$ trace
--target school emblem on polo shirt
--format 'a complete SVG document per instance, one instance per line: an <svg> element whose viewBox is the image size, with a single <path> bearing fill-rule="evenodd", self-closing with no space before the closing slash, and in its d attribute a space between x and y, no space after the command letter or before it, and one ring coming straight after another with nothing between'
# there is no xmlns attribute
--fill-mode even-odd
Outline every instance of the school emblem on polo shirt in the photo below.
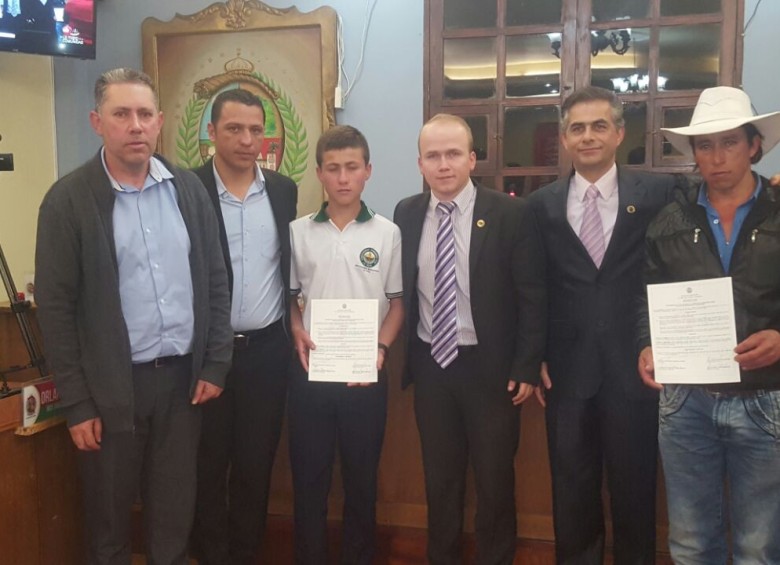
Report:
<svg viewBox="0 0 780 565"><path fill-rule="evenodd" d="M364 267L371 268L377 265L379 261L379 254L375 249L371 248L366 248L360 252L360 259L361 263Z"/></svg>

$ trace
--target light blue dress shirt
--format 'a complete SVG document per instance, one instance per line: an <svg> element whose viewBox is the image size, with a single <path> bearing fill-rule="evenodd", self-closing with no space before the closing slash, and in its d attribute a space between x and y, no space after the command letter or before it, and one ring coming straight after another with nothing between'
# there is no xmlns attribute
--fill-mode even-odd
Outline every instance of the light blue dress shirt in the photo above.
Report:
<svg viewBox="0 0 780 565"><path fill-rule="evenodd" d="M730 240L727 240L718 213L708 200L704 183L700 186L697 203L705 209L709 225L716 241L720 259L725 273L729 272L731 260L735 244L739 235L745 219L755 203L762 188L760 177L758 178L755 189L752 196L744 203L737 208L733 222Z"/></svg>
<svg viewBox="0 0 780 565"><path fill-rule="evenodd" d="M231 324L235 332L249 331L263 328L282 318L284 307L283 297L284 287L280 269L281 247L275 222L262 171L257 167L255 179L243 201L228 192L214 165L214 173L230 252L233 277Z"/></svg>
<svg viewBox="0 0 780 565"><path fill-rule="evenodd" d="M133 363L148 362L158 357L187 354L191 352L194 327L193 292L189 260L190 246L189 234L178 206L176 190L171 180L173 176L159 160L152 158L149 173L141 190L131 186L122 186L108 172L102 152L104 167L116 192L113 213L113 234L118 264L119 288L122 310L129 336Z"/></svg>

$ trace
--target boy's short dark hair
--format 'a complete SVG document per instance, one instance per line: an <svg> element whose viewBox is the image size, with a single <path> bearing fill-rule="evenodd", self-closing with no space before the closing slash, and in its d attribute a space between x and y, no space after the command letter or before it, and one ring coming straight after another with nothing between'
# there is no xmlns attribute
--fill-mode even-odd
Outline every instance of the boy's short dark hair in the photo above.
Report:
<svg viewBox="0 0 780 565"><path fill-rule="evenodd" d="M317 166L321 167L324 153L328 151L352 148L360 149L363 154L365 164L368 165L370 161L370 153L368 143L364 135L357 129L348 125L338 125L332 127L323 133L317 142L316 151L316 158Z"/></svg>

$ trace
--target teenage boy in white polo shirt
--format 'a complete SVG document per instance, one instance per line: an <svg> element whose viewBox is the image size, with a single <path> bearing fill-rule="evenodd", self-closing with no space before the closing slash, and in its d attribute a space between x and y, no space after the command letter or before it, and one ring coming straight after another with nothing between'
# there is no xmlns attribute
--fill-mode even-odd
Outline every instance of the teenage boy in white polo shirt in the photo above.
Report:
<svg viewBox="0 0 780 565"><path fill-rule="evenodd" d="M292 255L291 292L304 298L303 315L294 301L291 308L291 324L297 359L294 365L289 394L289 439L295 503L295 545L296 563L309 565L326 564L328 559L326 517L334 456L338 442L344 491L342 563L370 565L375 551L375 507L378 467L386 420L387 380L383 368L388 348L396 337L403 321L401 266L401 236L399 228L389 220L376 214L361 201L361 195L371 172L368 144L364 136L352 126L335 126L323 134L316 147L317 173L329 199L316 213L292 222L290 226ZM308 382L308 354L315 346L309 335L311 299L379 299L379 326L377 356L378 382L371 384Z"/></svg>

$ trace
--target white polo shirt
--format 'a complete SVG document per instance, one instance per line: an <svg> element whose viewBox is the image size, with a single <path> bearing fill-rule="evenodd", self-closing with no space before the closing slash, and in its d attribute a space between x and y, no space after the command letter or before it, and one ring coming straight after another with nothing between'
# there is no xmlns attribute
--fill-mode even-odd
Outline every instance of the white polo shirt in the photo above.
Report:
<svg viewBox="0 0 780 565"><path fill-rule="evenodd" d="M357 217L341 230L329 219L326 202L317 213L293 221L290 225L292 259L290 287L293 295L303 294L304 302L303 320L306 330L310 332L310 299L378 299L380 326L389 309L389 299L402 297L401 251L401 230L391 221L375 213L361 201L361 209Z"/></svg>

